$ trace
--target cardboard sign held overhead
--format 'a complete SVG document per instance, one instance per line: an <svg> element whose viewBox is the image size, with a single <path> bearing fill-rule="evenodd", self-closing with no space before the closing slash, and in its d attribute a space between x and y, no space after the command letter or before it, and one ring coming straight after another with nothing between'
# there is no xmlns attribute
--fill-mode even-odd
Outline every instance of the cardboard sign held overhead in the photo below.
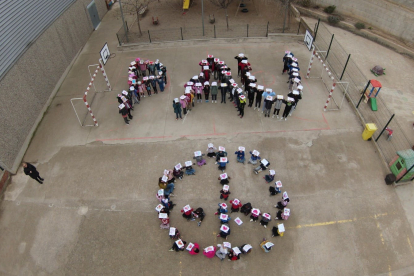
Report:
<svg viewBox="0 0 414 276"><path fill-rule="evenodd" d="M195 153L194 151L194 156L197 157L202 156L202 155L201 151L196 151Z"/></svg>
<svg viewBox="0 0 414 276"><path fill-rule="evenodd" d="M282 182L279 180L275 182L275 185L277 188L281 188L282 186Z"/></svg>
<svg viewBox="0 0 414 276"><path fill-rule="evenodd" d="M220 232L221 231L225 233L229 233L228 232L230 228L228 226L224 225L223 224L220 228Z"/></svg>
<svg viewBox="0 0 414 276"><path fill-rule="evenodd" d="M290 209L286 208L284 208L284 215L286 216L290 216Z"/></svg>
<svg viewBox="0 0 414 276"><path fill-rule="evenodd" d="M172 227L170 227L169 231L169 235L172 236L176 235L175 234L176 228Z"/></svg>
<svg viewBox="0 0 414 276"><path fill-rule="evenodd" d="M224 214L220 214L220 220L227 220L228 219L228 215Z"/></svg>
<svg viewBox="0 0 414 276"><path fill-rule="evenodd" d="M190 242L186 249L186 250L191 251L194 246L194 244Z"/></svg>
<svg viewBox="0 0 414 276"><path fill-rule="evenodd" d="M223 179L227 179L228 177L227 173L223 173L225 174L220 174L220 178Z"/></svg>
<svg viewBox="0 0 414 276"><path fill-rule="evenodd" d="M178 163L175 167L176 170L180 170L182 167L181 163Z"/></svg>
<svg viewBox="0 0 414 276"><path fill-rule="evenodd" d="M159 213L159 219L168 218L168 215L165 213Z"/></svg>
<svg viewBox="0 0 414 276"><path fill-rule="evenodd" d="M158 204L155 209L158 213L159 212L163 209L164 206L162 204Z"/></svg>
<svg viewBox="0 0 414 276"><path fill-rule="evenodd" d="M185 163L186 167L188 167L192 165L192 161L186 161Z"/></svg>
<svg viewBox="0 0 414 276"><path fill-rule="evenodd" d="M241 219L238 217L235 219L235 221L239 226L243 223Z"/></svg>

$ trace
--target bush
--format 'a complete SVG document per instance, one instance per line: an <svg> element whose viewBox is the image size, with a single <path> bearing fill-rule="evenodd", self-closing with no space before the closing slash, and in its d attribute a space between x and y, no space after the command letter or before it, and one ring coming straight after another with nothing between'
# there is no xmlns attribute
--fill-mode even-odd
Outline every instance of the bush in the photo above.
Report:
<svg viewBox="0 0 414 276"><path fill-rule="evenodd" d="M312 3L311 4L311 0L301 0L301 5L304 7L309 8L310 7Z"/></svg>
<svg viewBox="0 0 414 276"><path fill-rule="evenodd" d="M328 22L332 25L336 25L342 20L337 16L329 16L328 18Z"/></svg>
<svg viewBox="0 0 414 276"><path fill-rule="evenodd" d="M313 8L315 9L319 9L321 7L318 5L314 5Z"/></svg>
<svg viewBox="0 0 414 276"><path fill-rule="evenodd" d="M365 24L360 22L356 22L358 23L355 23L355 27L359 30L364 29L365 28Z"/></svg>
<svg viewBox="0 0 414 276"><path fill-rule="evenodd" d="M331 14L335 11L336 7L335 5L332 5L327 7L324 9L324 13L325 12L329 14Z"/></svg>

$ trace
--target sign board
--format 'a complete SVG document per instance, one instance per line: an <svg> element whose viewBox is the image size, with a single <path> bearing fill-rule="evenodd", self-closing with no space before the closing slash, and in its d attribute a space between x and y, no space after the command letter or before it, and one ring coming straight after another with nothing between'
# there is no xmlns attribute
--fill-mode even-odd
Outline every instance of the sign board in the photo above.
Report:
<svg viewBox="0 0 414 276"><path fill-rule="evenodd" d="M305 34L304 41L304 42L307 47L309 50L310 51L312 47L313 41L313 37L309 31L307 29Z"/></svg>

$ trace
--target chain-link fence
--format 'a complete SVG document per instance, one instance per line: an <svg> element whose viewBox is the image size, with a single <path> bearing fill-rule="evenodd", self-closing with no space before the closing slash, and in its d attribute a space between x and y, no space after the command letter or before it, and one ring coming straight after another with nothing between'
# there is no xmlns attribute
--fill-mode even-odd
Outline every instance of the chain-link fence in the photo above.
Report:
<svg viewBox="0 0 414 276"><path fill-rule="evenodd" d="M187 40L202 39L229 38L263 37L267 37L269 33L280 33L305 34L305 26L300 21L296 19L292 13L287 16L285 24L283 22L278 24L274 23L261 24L231 24L227 27L226 25L211 24L207 23L204 27L179 27L164 29L151 29L139 31L137 25L136 21L131 24L126 26L126 33L124 27L121 27L117 34L119 45L149 43L155 42Z"/></svg>
<svg viewBox="0 0 414 276"><path fill-rule="evenodd" d="M379 127L373 137L376 141L387 163L388 163L396 156L396 151L408 149L412 146L402 129L394 117L388 125L388 127L393 130L392 139L388 140L387 131L382 132L394 114L388 109L381 97L381 91L377 97L377 111L372 111L370 102L366 103L364 101L363 93L369 81L361 71L353 58L344 49L324 24L320 23L317 29L316 38L314 44L317 50L329 66L337 81L337 86L343 93L347 93L352 103L357 109L362 118L363 123L374 123Z"/></svg>
<svg viewBox="0 0 414 276"><path fill-rule="evenodd" d="M249 25L251 24L231 26L228 29L227 26L208 25L204 27L204 31L202 27L192 27L150 30L142 31L142 33L130 31L125 32L123 27L118 31L117 36L119 45L142 43L147 43L167 41L189 40L200 39L231 38L262 37L267 37L269 33L288 33L303 34L305 29L300 27L299 22L295 22L290 28L286 28L267 25Z"/></svg>

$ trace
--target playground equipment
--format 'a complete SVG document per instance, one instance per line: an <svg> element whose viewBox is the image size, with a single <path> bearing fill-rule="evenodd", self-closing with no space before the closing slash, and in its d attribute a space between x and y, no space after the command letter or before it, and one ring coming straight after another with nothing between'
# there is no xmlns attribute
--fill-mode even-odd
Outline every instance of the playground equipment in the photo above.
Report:
<svg viewBox="0 0 414 276"><path fill-rule="evenodd" d="M378 66L374 66L371 70L372 73L376 76L385 75L385 68L382 67L377 65Z"/></svg>
<svg viewBox="0 0 414 276"><path fill-rule="evenodd" d="M414 175L414 152L411 148L406 150L398 151L396 152L397 154L392 160L389 164L391 171L396 178L397 182L402 181L409 181Z"/></svg>
<svg viewBox="0 0 414 276"><path fill-rule="evenodd" d="M369 80L364 92L364 98L365 96L364 102L367 103L370 101L372 111L377 111L377 103L376 98L380 91L382 87L381 83L379 81L372 79L373 80ZM371 89L370 90L367 88L371 87Z"/></svg>

